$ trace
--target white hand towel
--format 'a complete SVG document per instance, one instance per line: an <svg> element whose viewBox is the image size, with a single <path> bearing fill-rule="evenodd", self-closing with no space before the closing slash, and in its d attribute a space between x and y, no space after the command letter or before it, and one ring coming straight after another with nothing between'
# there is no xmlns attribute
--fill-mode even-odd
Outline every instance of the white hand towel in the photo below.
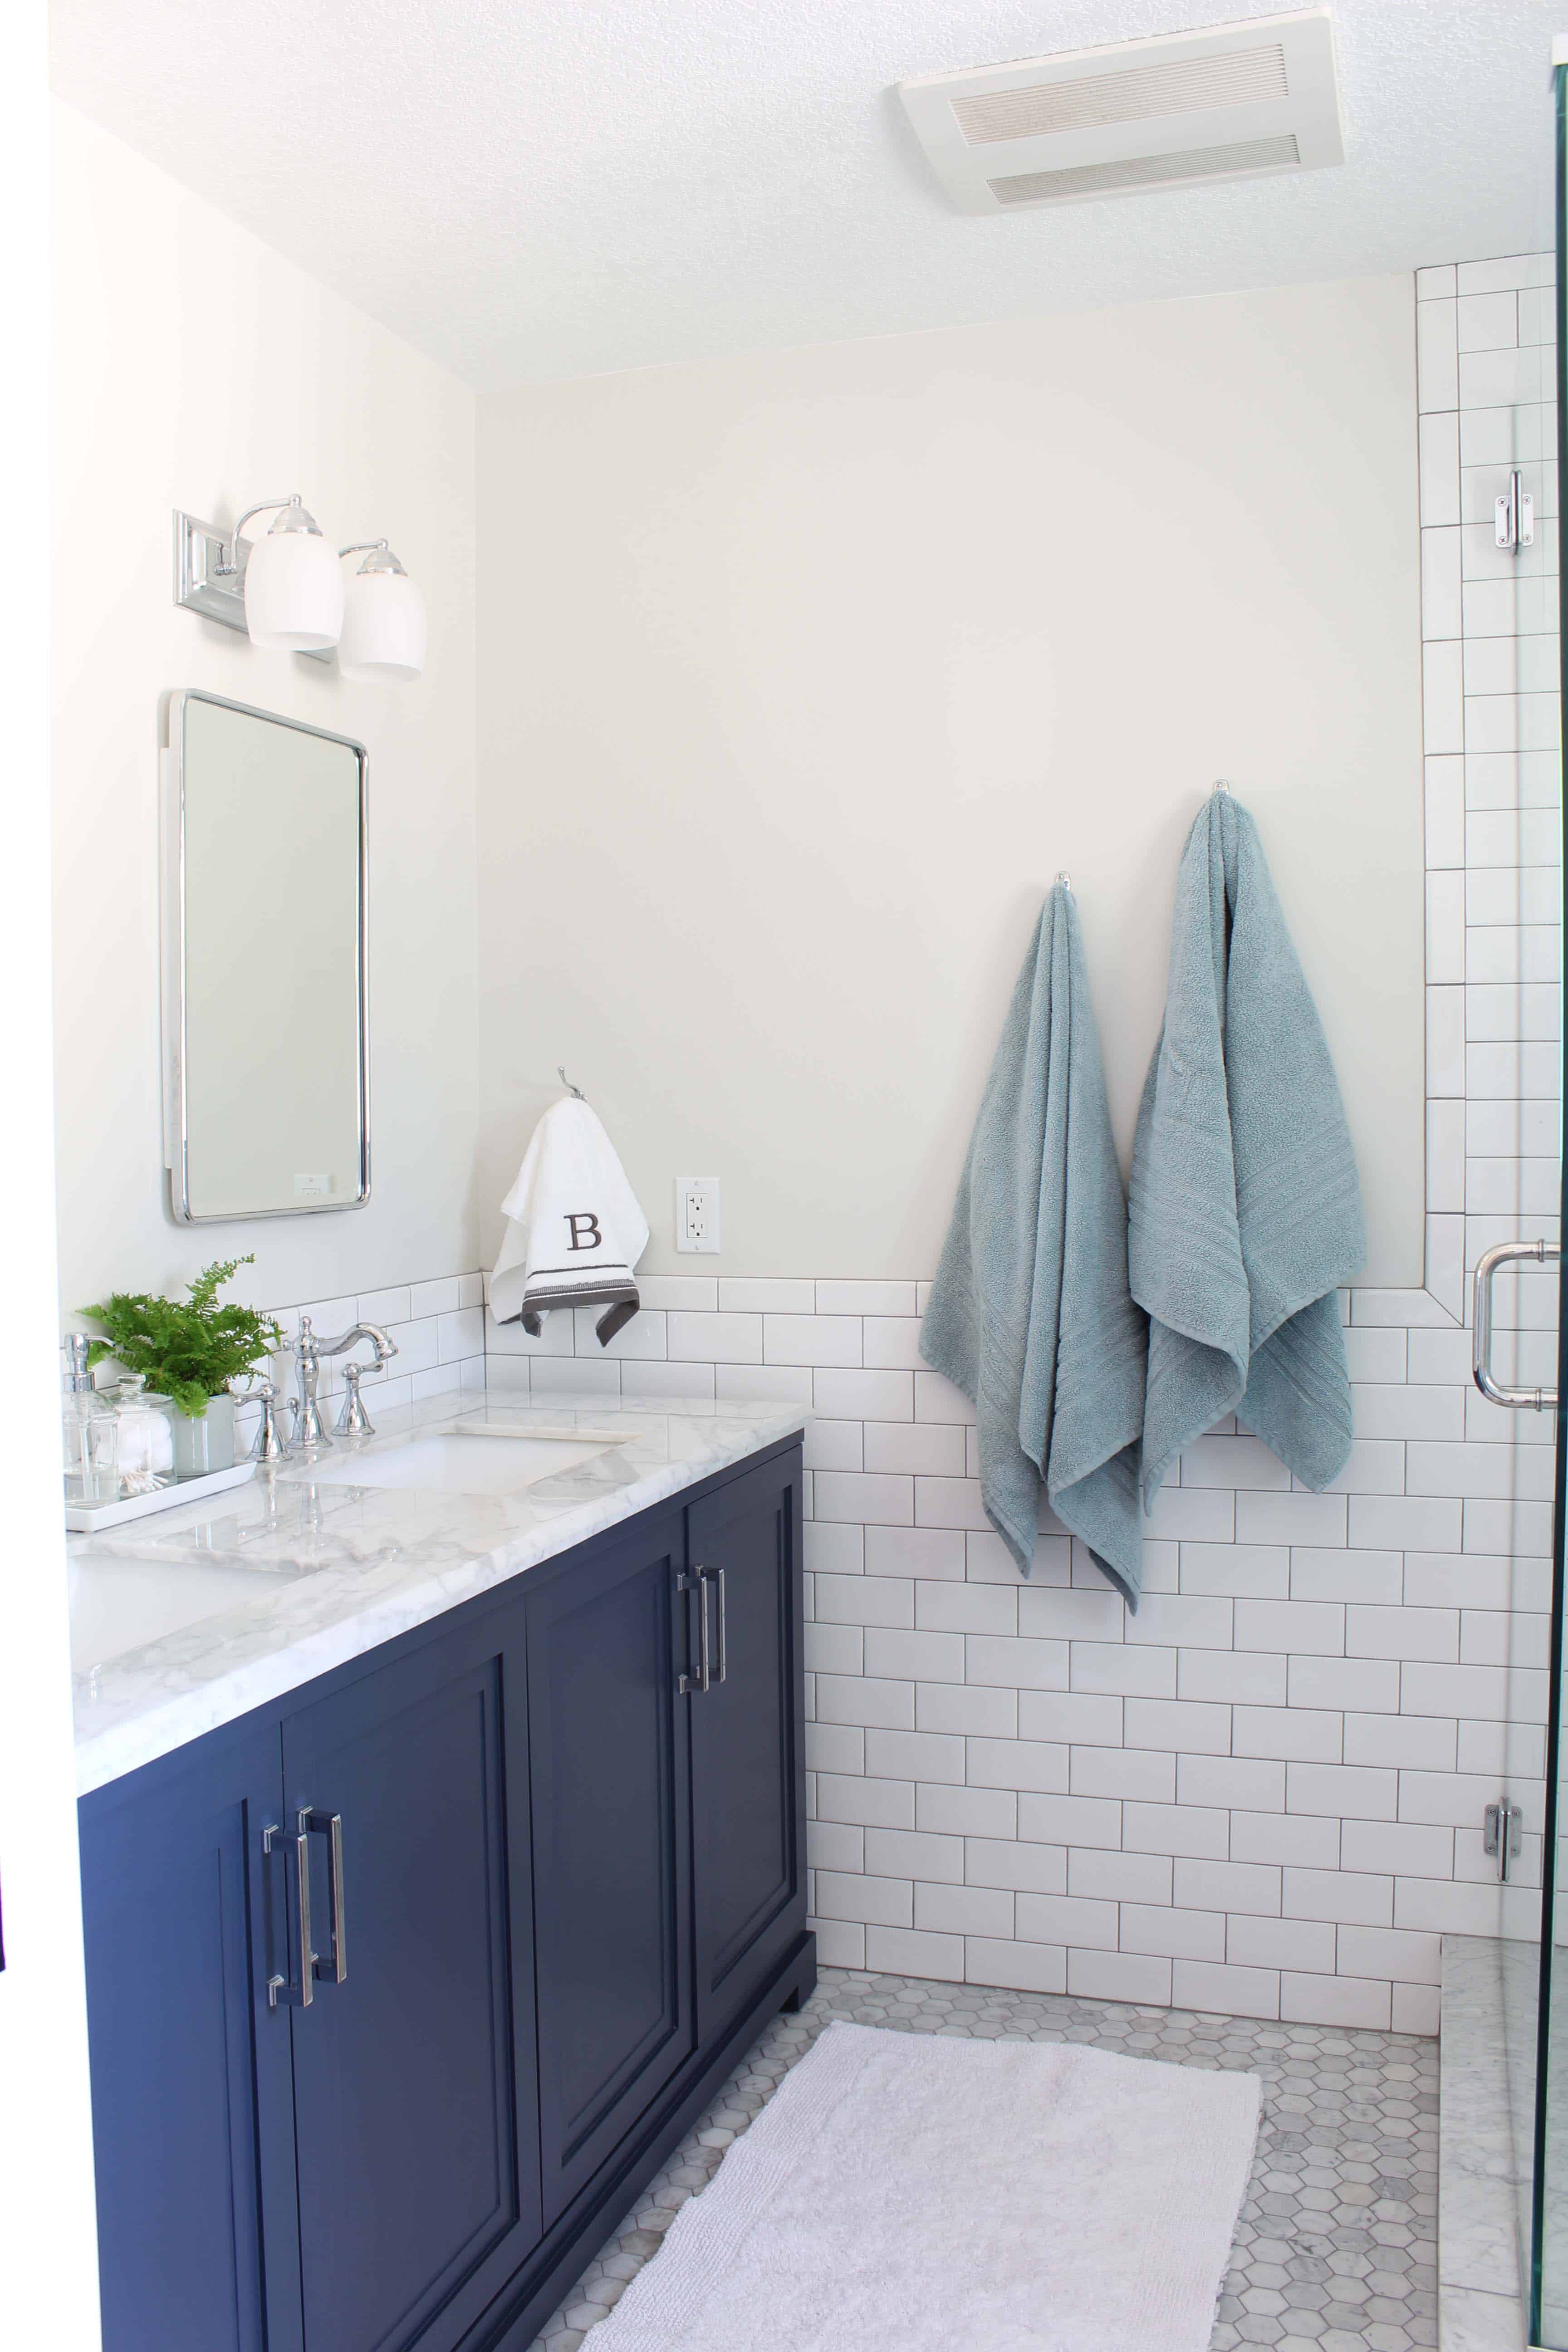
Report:
<svg viewBox="0 0 1568 2352"><path fill-rule="evenodd" d="M510 1223L490 1282L490 1308L498 1323L519 1320L533 1337L541 1332L541 1316L552 1308L604 1305L608 1310L595 1326L603 1346L638 1311L639 1299L632 1271L648 1241L648 1227L603 1125L585 1101L571 1096L554 1104L539 1121L513 1186L501 1205Z"/></svg>

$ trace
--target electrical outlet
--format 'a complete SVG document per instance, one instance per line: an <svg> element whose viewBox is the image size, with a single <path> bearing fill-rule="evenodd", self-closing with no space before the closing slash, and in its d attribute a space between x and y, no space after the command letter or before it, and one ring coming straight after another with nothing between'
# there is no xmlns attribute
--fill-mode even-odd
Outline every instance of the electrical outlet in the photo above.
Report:
<svg viewBox="0 0 1568 2352"><path fill-rule="evenodd" d="M676 1179L676 1245L679 1252L718 1254L721 1248L721 1205L720 1181L716 1178L691 1177Z"/></svg>

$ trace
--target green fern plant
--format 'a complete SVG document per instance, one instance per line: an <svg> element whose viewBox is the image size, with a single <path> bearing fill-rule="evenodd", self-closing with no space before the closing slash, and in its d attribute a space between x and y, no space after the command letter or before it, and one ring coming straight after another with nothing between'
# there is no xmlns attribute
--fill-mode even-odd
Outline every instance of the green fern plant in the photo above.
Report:
<svg viewBox="0 0 1568 2352"><path fill-rule="evenodd" d="M80 1310L108 1335L93 1340L89 1351L89 1369L111 1356L133 1374L144 1374L150 1389L169 1395L187 1417L200 1418L212 1397L225 1392L232 1381L249 1372L260 1359L281 1343L283 1333L276 1319L244 1306L218 1304L217 1295L242 1265L254 1264L254 1255L210 1265L188 1286L188 1299L177 1301L148 1294L112 1293L105 1302Z"/></svg>

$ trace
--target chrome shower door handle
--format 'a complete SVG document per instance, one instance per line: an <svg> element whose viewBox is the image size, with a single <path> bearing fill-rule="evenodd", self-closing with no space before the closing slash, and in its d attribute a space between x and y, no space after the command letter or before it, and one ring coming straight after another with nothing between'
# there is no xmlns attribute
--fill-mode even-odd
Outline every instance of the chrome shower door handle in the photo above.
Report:
<svg viewBox="0 0 1568 2352"><path fill-rule="evenodd" d="M308 1854L307 1835L312 1832L328 1837L328 1889L331 1921L331 1956L325 1962L312 1954L313 1973L319 1979L341 1984L346 1979L346 1927L342 1851L342 1816L335 1812L330 1815L313 1809L301 1809L298 1816L301 1845ZM308 1871L308 1861L301 1866Z"/></svg>
<svg viewBox="0 0 1568 2352"><path fill-rule="evenodd" d="M312 1974L316 1960L310 1923L309 1843L302 1814L295 1839L285 1840L279 1824L268 1823L262 1832L262 1855L270 1858L276 1840L285 1851L292 1843L295 1861L300 1980L296 1987L287 1974L273 1972L267 1981L268 2006L274 2009L282 2004L309 2007L313 2000ZM288 1895L285 1871L285 1910Z"/></svg>
<svg viewBox="0 0 1568 2352"><path fill-rule="evenodd" d="M1473 1373L1476 1386L1490 1402L1514 1410L1555 1410L1559 1401L1556 1389L1504 1386L1494 1378L1491 1368L1492 1328L1492 1285L1499 1269L1514 1263L1553 1264L1561 1262L1560 1244L1542 1239L1533 1241L1499 1244L1485 1253L1475 1268L1473 1297Z"/></svg>

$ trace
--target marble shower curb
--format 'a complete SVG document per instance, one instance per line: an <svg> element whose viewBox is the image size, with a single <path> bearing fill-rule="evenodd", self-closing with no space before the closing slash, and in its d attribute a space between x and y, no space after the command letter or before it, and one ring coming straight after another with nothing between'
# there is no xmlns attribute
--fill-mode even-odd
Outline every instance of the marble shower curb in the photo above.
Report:
<svg viewBox="0 0 1568 2352"><path fill-rule="evenodd" d="M1508 2072L1503 1976L1509 1948L1500 1939L1445 1935L1442 1940L1442 1989L1439 2066L1438 2314L1440 2352L1525 2352L1527 2340L1523 2308L1518 2218L1521 2178L1528 2178L1529 2149L1523 2151L1523 2175L1516 2153Z"/></svg>

